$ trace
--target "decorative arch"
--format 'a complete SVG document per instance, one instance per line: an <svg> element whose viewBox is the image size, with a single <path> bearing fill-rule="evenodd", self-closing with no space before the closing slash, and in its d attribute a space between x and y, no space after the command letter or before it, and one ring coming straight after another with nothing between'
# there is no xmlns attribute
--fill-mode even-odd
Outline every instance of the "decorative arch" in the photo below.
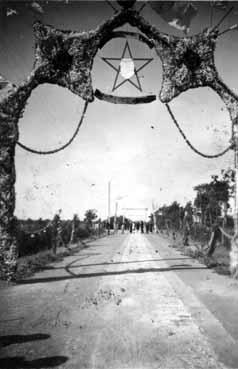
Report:
<svg viewBox="0 0 238 369"><path fill-rule="evenodd" d="M159 97L160 101L167 104L177 96L191 88L204 87L210 87L220 96L228 109L233 126L238 124L238 97L220 78L215 66L214 53L219 33L218 28L206 29L200 33L190 37L177 37L161 32L154 26L147 22L137 11L125 7L94 30L87 32L79 32L68 30L60 30L37 21L33 27L35 39L35 60L32 72L26 81L17 87L9 83L7 95L0 100L0 263L1 267L0 276L10 280L14 275L17 257L17 246L14 227L15 192L14 188L15 182L15 146L18 140L18 121L23 113L27 101L33 90L41 84L46 83L56 84L68 89L89 103L93 102L95 96L111 102L111 98L99 91L94 92L91 75L94 58L98 50L104 46L107 42L121 34L115 29L127 23L141 31L137 36L131 35L155 49L162 62L163 77ZM127 98L120 98L119 103L137 103L136 98Z"/></svg>

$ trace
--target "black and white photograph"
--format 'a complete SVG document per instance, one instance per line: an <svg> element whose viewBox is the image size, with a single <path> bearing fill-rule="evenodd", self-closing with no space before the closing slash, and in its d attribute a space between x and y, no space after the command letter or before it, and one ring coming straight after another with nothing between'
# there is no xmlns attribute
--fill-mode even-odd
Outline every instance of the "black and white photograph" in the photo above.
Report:
<svg viewBox="0 0 238 369"><path fill-rule="evenodd" d="M0 369L238 369L238 27L238 1L74 0L0 0Z"/></svg>

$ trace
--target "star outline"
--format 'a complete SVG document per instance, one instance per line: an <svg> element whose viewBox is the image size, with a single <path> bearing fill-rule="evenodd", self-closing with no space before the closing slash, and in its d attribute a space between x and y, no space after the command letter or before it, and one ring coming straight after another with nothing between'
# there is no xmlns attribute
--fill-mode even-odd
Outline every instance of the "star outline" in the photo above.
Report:
<svg viewBox="0 0 238 369"><path fill-rule="evenodd" d="M126 40L123 51L121 57L116 58L112 57L101 57L101 59L115 71L116 71L116 75L114 81L112 89L112 93L113 92L127 82L128 82L136 88L141 92L143 91L138 73L145 67L154 60L152 59L154 58L137 58L133 57L130 46L128 40ZM126 78L118 84L117 84L120 72L120 62L117 68L109 61L121 61L124 57L127 49L129 54L129 55L133 62L136 61L145 61L145 63L138 68L137 69L134 63L134 74L131 78ZM137 84L130 79L135 75L137 82Z"/></svg>

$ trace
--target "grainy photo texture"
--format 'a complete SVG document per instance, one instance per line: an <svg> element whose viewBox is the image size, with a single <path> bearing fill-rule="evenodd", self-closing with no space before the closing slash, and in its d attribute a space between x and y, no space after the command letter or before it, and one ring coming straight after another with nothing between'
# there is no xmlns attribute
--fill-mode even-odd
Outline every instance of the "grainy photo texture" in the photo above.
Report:
<svg viewBox="0 0 238 369"><path fill-rule="evenodd" d="M238 2L234 1L48 0L0 0L0 337L0 368L137 369L238 368L238 317L237 313L238 295L238 78L236 71L238 56Z"/></svg>

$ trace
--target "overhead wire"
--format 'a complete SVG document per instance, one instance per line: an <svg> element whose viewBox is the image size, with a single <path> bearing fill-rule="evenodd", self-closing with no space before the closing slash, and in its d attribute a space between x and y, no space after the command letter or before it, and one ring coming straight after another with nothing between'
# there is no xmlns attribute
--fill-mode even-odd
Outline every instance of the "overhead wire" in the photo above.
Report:
<svg viewBox="0 0 238 369"><path fill-rule="evenodd" d="M117 7L114 7L110 0L105 0L106 3L112 8L114 12L115 12L119 11L115 8Z"/></svg>
<svg viewBox="0 0 238 369"><path fill-rule="evenodd" d="M230 14L234 9L234 7L229 8L228 10L224 15L219 21L212 29L212 31L213 31L219 28L219 27Z"/></svg>

